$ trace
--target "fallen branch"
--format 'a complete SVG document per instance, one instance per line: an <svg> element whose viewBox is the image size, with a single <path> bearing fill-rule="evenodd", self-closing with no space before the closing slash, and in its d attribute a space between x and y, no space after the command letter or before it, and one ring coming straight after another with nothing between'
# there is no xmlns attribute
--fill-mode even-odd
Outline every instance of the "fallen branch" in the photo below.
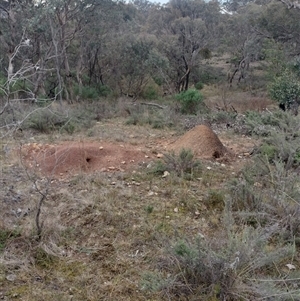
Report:
<svg viewBox="0 0 300 301"><path fill-rule="evenodd" d="M166 109L167 107L166 106L162 106L155 103L148 103L142 102L139 104L144 105L152 106L162 109Z"/></svg>

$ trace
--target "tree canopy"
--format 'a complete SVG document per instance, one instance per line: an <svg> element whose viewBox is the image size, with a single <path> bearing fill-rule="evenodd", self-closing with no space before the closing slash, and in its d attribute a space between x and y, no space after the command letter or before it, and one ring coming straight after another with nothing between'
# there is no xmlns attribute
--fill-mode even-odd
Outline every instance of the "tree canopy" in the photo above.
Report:
<svg viewBox="0 0 300 301"><path fill-rule="evenodd" d="M270 43L276 44L284 54L286 64L299 61L300 49L300 13L298 2L285 0L277 1L262 0L228 1L222 4L217 1L191 0L170 0L167 4L162 5L145 0L120 1L112 0L85 0L27 1L0 0L0 50L1 54L0 67L1 83L7 80L22 81L25 96L33 99L46 98L66 99L71 102L84 98L82 91L88 87L95 90L100 96L112 91L117 95L141 96L148 85L156 85L162 93L177 93L187 89L202 80L201 72L212 55L229 53L232 66L228 76L230 82L243 80L251 63L265 59Z"/></svg>

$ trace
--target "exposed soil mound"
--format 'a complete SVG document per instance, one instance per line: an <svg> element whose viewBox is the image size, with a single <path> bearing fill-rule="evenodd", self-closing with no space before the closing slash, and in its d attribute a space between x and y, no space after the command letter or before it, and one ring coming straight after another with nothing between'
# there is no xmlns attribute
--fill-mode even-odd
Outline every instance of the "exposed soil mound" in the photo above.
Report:
<svg viewBox="0 0 300 301"><path fill-rule="evenodd" d="M22 156L27 165L31 168L34 168L46 175L60 176L69 175L73 175L82 172L107 171L122 171L133 165L146 160L151 156L149 156L139 148L129 145L116 144L104 142L105 143L87 142L67 142L58 145L40 144L34 143L23 146L22 151Z"/></svg>
<svg viewBox="0 0 300 301"><path fill-rule="evenodd" d="M191 149L196 156L206 158L219 158L225 155L230 153L228 149L224 146L215 133L208 127L204 125L198 125L190 130L185 134L169 146L169 149L173 150L178 153L183 148L187 149Z"/></svg>

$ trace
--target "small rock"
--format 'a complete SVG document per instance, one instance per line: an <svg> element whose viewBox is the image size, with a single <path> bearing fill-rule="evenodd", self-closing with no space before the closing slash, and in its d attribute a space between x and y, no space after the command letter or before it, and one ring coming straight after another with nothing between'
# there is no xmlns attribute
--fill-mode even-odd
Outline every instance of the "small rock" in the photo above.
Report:
<svg viewBox="0 0 300 301"><path fill-rule="evenodd" d="M294 270L297 268L292 264L286 264L286 266L287 266L289 270Z"/></svg>
<svg viewBox="0 0 300 301"><path fill-rule="evenodd" d="M16 275L14 274L9 274L11 275L7 275L6 278L7 280L12 282L13 281L16 279Z"/></svg>
<svg viewBox="0 0 300 301"><path fill-rule="evenodd" d="M174 212L177 213L178 213L179 209L176 207L175 209L174 207Z"/></svg>
<svg viewBox="0 0 300 301"><path fill-rule="evenodd" d="M101 146L98 148L101 150L103 150L103 147Z"/></svg>
<svg viewBox="0 0 300 301"><path fill-rule="evenodd" d="M167 171L164 171L163 176L162 174L162 178L164 178L170 175L171 174Z"/></svg>
<svg viewBox="0 0 300 301"><path fill-rule="evenodd" d="M164 156L164 155L160 153L155 156L158 158L163 158Z"/></svg>

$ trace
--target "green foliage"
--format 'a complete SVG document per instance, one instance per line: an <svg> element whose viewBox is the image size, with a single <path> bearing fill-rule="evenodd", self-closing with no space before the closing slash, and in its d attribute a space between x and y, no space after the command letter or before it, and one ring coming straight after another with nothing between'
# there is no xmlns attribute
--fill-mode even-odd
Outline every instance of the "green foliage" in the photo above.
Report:
<svg viewBox="0 0 300 301"><path fill-rule="evenodd" d="M155 175L164 175L162 174L166 171L166 167L163 161L161 160L157 160L153 166L150 170L150 172L148 173Z"/></svg>
<svg viewBox="0 0 300 301"><path fill-rule="evenodd" d="M176 95L176 99L180 105L180 110L182 114L195 114L199 111L200 107L203 103L203 98L202 94L198 91L194 89L190 89L186 91L184 91Z"/></svg>
<svg viewBox="0 0 300 301"><path fill-rule="evenodd" d="M266 156L269 161L272 162L276 157L277 150L275 146L267 143L265 141L260 147L260 153L264 156Z"/></svg>
<svg viewBox="0 0 300 301"><path fill-rule="evenodd" d="M164 109L158 109L152 106L140 105L137 104L133 106L126 109L130 114L126 121L126 125L149 125L153 128L157 129L161 129L167 127L173 127L178 119L178 116L176 116L174 111L171 107L168 111Z"/></svg>
<svg viewBox="0 0 300 301"><path fill-rule="evenodd" d="M300 241L300 224L297 218L300 213L299 199L300 195L298 184L298 175L296 171L292 169L287 170L284 162L274 159L271 165L266 155L259 154L251 164L247 164L242 170L239 178L231 181L228 184L230 195L228 202L230 209L234 212L236 220L243 224L248 224L256 227L277 226L276 239L290 242L294 240Z"/></svg>
<svg viewBox="0 0 300 301"><path fill-rule="evenodd" d="M75 85L74 91L75 95L81 98L82 99L88 99L92 100L98 98L99 96L99 95L98 91L96 87L86 86L81 86L77 85L76 87Z"/></svg>
<svg viewBox="0 0 300 301"><path fill-rule="evenodd" d="M297 127L295 118L289 114L281 110L278 110L273 112L267 111L260 113L256 111L249 111L245 113L245 117L239 121L241 126L246 134L257 135L261 137L265 136L269 136L275 131L286 131L288 132Z"/></svg>
<svg viewBox="0 0 300 301"><path fill-rule="evenodd" d="M169 152L171 153L164 154L163 160L164 164L164 171L174 172L179 176L184 176L187 174L191 175L197 173L195 174L199 174L202 170L200 161L194 158L194 156L193 152L189 149L183 149L179 152L178 156L175 152Z"/></svg>
<svg viewBox="0 0 300 301"><path fill-rule="evenodd" d="M152 85L149 85L144 88L141 97L142 95L142 98L149 100L153 100L158 98L158 92L156 88Z"/></svg>
<svg viewBox="0 0 300 301"><path fill-rule="evenodd" d="M299 78L300 78L300 58L299 56L294 58L289 63L289 67L292 72Z"/></svg>
<svg viewBox="0 0 300 301"><path fill-rule="evenodd" d="M147 214L151 214L153 212L154 208L152 205L147 205L145 208L145 210Z"/></svg>
<svg viewBox="0 0 300 301"><path fill-rule="evenodd" d="M41 109L36 111L32 114L29 117L25 122L24 125L25 128L30 128L38 131L42 133L48 133L54 130L59 126L61 126L66 122L65 118L62 117L55 114L54 113L47 109Z"/></svg>
<svg viewBox="0 0 300 301"><path fill-rule="evenodd" d="M75 85L74 89L74 93L77 97L78 98L82 100L95 100L101 97L106 97L110 95L111 91L109 87L105 85Z"/></svg>
<svg viewBox="0 0 300 301"><path fill-rule="evenodd" d="M231 124L235 123L237 115L235 112L232 112L220 110L221 111L212 112L206 115L206 119L210 122L216 124Z"/></svg>
<svg viewBox="0 0 300 301"><path fill-rule="evenodd" d="M212 53L210 49L208 48L202 48L200 51L200 55L205 59L210 59L212 57Z"/></svg>
<svg viewBox="0 0 300 301"><path fill-rule="evenodd" d="M289 110L293 104L298 102L300 101L299 97L300 93L300 83L298 78L293 73L286 70L281 76L275 78L274 82L269 86L269 93L271 98L281 104L284 104Z"/></svg>
<svg viewBox="0 0 300 301"><path fill-rule="evenodd" d="M202 82L198 82L194 85L197 90L202 90L204 88L204 84Z"/></svg>
<svg viewBox="0 0 300 301"><path fill-rule="evenodd" d="M205 198L204 203L207 207L207 208L214 209L223 209L224 205L225 197L223 192L219 190L215 190L213 189L209 191L207 198Z"/></svg>
<svg viewBox="0 0 300 301"><path fill-rule="evenodd" d="M200 82L207 85L217 83L221 81L225 81L227 76L223 73L223 69L210 65L206 64L201 66L202 67L194 71L192 77L193 82L198 83L196 82Z"/></svg>
<svg viewBox="0 0 300 301"><path fill-rule="evenodd" d="M69 114L65 115L50 109L48 108L40 108L33 113L25 120L24 124L24 128L30 128L42 133L48 133L59 130L60 131L64 131L72 135L77 129L88 128L92 127L92 120L95 115L92 107L80 107L69 112Z"/></svg>
<svg viewBox="0 0 300 301"><path fill-rule="evenodd" d="M237 234L232 224L228 224L223 228L228 230L223 232L215 239L204 238L188 239L181 239L177 241L166 250L166 255L160 259L160 266L163 269L161 274L157 274L147 278L148 282L144 289L150 288L158 290L164 293L168 292L168 297L177 296L180 300L184 297L187 299L225 300L244 300L266 298L273 295L273 293L284 294L286 288L285 284L279 285L277 275L277 269L279 265L287 259L291 259L295 251L293 245L282 246L275 249L268 248L269 241L274 234L274 228L265 229L246 226ZM293 297L299 296L299 292L293 290ZM257 278L262 279L268 279L268 282L261 281L257 283ZM261 276L261 270L265 270L265 276ZM168 277L162 278L163 273L168 275Z"/></svg>
<svg viewBox="0 0 300 301"><path fill-rule="evenodd" d="M33 257L35 261L35 264L40 267L45 269L49 269L56 263L57 259L58 258L51 254L50 254L43 249L42 247L38 247L35 251Z"/></svg>
<svg viewBox="0 0 300 301"><path fill-rule="evenodd" d="M17 230L11 230L0 228L0 254L3 251L6 245L9 240L14 238L20 236L20 232Z"/></svg>
<svg viewBox="0 0 300 301"><path fill-rule="evenodd" d="M269 80L279 76L283 73L286 68L287 65L286 54L285 54L281 44L275 42L275 41L267 39L263 44L263 55L265 60L269 63L267 69L267 76Z"/></svg>

